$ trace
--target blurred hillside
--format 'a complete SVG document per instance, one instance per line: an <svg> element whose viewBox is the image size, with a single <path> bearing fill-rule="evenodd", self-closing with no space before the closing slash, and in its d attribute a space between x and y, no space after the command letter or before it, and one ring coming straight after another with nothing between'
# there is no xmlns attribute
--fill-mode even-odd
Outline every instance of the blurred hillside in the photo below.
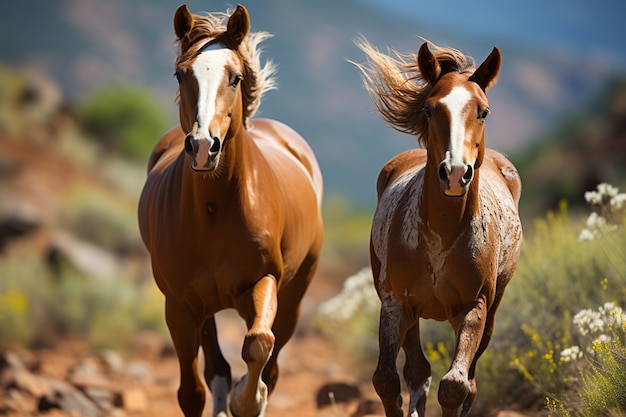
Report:
<svg viewBox="0 0 626 417"><path fill-rule="evenodd" d="M588 55L586 50L572 51L535 41L543 34L561 29L557 20L546 26L534 25L528 42L476 33L442 29L426 19L399 18L374 7L372 1L364 2L360 0L300 2L280 0L247 3L254 30L264 30L275 34L264 45L265 57L278 63L279 90L269 93L261 107L259 116L279 119L296 128L311 144L319 158L325 177L327 195L341 196L357 206L374 207L374 180L384 162L400 151L416 145L414 139L394 132L371 111L372 105L361 85L358 72L347 60L362 61L364 57L352 42L361 34L382 49L389 46L403 52L417 51L422 36L436 43L459 48L481 61L496 43L503 50L504 62L498 85L490 91L492 115L488 127L488 145L511 154L523 149L529 141L595 96L617 70L606 57ZM109 85L138 84L153 91L163 107L167 124L174 124L178 115L173 103L176 85L171 76L174 57L172 15L181 0L138 0L132 1L65 0L55 1L32 0L4 4L0 16L0 35L9 41L0 43L0 60L16 67L33 68L59 81L61 90L71 102L80 103L84 96ZM225 10L232 2L195 0L187 2L193 12ZM593 27L604 29L603 22L590 22Z"/></svg>
<svg viewBox="0 0 626 417"><path fill-rule="evenodd" d="M597 184L607 182L623 189L626 184L626 78L619 78L609 82L597 97L579 108L557 126L540 137L527 149L516 154L513 159L519 170L524 182L521 210L526 217L542 216L547 209L555 209L562 198L575 207L585 206L584 192L595 189Z"/></svg>

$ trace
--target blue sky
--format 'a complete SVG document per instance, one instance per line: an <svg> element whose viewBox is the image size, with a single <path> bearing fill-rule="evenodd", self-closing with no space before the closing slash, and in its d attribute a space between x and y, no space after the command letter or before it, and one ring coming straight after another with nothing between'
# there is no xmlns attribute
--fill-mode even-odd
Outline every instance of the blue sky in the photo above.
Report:
<svg viewBox="0 0 626 417"><path fill-rule="evenodd" d="M393 15L397 18L402 18L434 27L440 27L443 31L459 34L469 34L494 38L502 41L521 44L537 43L538 48L545 50L560 50L566 53L580 54L608 61L614 66L626 69L626 1L622 0L579 0L563 1L539 0L484 2L450 0L438 2L427 2L416 0L360 0Z"/></svg>

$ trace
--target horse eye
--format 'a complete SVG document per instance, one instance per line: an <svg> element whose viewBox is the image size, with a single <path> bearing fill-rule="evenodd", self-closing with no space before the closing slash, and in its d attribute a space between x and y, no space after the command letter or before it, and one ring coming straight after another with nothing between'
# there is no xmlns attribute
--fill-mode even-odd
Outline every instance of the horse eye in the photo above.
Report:
<svg viewBox="0 0 626 417"><path fill-rule="evenodd" d="M243 78L244 77L240 74L237 74L231 84L232 87L235 88L237 87L240 82Z"/></svg>
<svg viewBox="0 0 626 417"><path fill-rule="evenodd" d="M180 73L181 72L177 70L174 74L174 77L178 80L176 81L180 84L182 80L182 78Z"/></svg>
<svg viewBox="0 0 626 417"><path fill-rule="evenodd" d="M479 120L484 121L489 114L490 113L490 109L489 108L485 108L481 113L479 113L478 119L481 119Z"/></svg>
<svg viewBox="0 0 626 417"><path fill-rule="evenodd" d="M432 114L430 107L424 107L424 113L427 118L431 118Z"/></svg>

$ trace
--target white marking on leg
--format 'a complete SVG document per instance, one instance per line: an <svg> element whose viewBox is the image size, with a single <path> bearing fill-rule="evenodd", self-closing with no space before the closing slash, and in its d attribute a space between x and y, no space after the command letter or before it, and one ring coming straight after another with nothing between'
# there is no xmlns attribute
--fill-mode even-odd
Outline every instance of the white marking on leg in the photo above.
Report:
<svg viewBox="0 0 626 417"><path fill-rule="evenodd" d="M414 390L409 390L409 417L425 417L419 415L417 407L418 400L427 398L431 385L432 377L428 377L423 384L418 387Z"/></svg>
<svg viewBox="0 0 626 417"><path fill-rule="evenodd" d="M226 377L220 376L216 376L210 381L209 386L212 394L213 402L213 416L227 415L227 400L228 394L230 390L230 386Z"/></svg>

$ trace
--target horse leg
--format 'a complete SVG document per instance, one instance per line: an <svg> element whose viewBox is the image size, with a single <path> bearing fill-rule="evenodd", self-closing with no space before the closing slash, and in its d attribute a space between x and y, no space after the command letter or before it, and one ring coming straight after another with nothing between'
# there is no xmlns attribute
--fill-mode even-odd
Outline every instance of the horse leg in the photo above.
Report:
<svg viewBox="0 0 626 417"><path fill-rule="evenodd" d="M484 298L480 297L469 311L457 315L452 322L456 335L456 349L451 367L441 380L438 393L438 399L443 411L443 417L458 415L458 410L472 390L469 374L471 365L474 360L483 336L487 315L487 311Z"/></svg>
<svg viewBox="0 0 626 417"><path fill-rule="evenodd" d="M495 314L503 295L503 291L497 295L495 300L491 307L487 313L487 317L483 334L480 344L470 367L468 376L470 384L470 390L463 404L460 412L460 416L465 416L469 414L473 403L477 393L477 388L476 384L475 373L477 362L486 349L491 339L495 323Z"/></svg>
<svg viewBox="0 0 626 417"><path fill-rule="evenodd" d="M408 415L414 417L425 417L426 400L431 384L431 372L430 365L423 352L420 341L419 326L419 320L408 329L403 343L406 359L404 367L404 376L410 395Z"/></svg>
<svg viewBox="0 0 626 417"><path fill-rule="evenodd" d="M277 290L275 278L270 275L266 275L257 282L252 289L250 294L239 298L236 305L239 312L243 312L249 329L245 337L242 350L242 358L247 363L248 373L237 383L234 388L230 406L232 414L239 417L263 416L267 402L268 390L266 385L261 379L261 374L273 351L275 338L271 330L277 311Z"/></svg>
<svg viewBox="0 0 626 417"><path fill-rule="evenodd" d="M223 355L218 342L217 336L216 325L214 315L204 323L202 334L202 345L205 356L205 380L212 394L213 400L213 416L220 417L227 417L227 397L230 390L232 380L230 367Z"/></svg>
<svg viewBox="0 0 626 417"><path fill-rule="evenodd" d="M178 358L180 369L180 385L178 391L178 401L181 409L186 417L201 417L204 408L206 393L198 372L198 351L200 343L199 327L185 305L180 303L172 297L166 297L165 309L166 321Z"/></svg>
<svg viewBox="0 0 626 417"><path fill-rule="evenodd" d="M400 303L391 297L387 297L382 300L380 315L379 334L379 354L378 363L372 379L374 387L383 404L385 411L386 417L402 417L402 403L400 379L396 367L396 361L399 350L406 331L406 326L402 307Z"/></svg>
<svg viewBox="0 0 626 417"><path fill-rule="evenodd" d="M275 336L275 343L273 352L263 371L263 380L268 387L268 394L272 393L276 385L279 374L279 368L277 362L279 353L281 350L294 334L300 314L301 301L317 268L318 259L318 255L312 255L307 258L300 267L297 273L286 287L282 287L279 295L278 310L272 329L272 331Z"/></svg>

